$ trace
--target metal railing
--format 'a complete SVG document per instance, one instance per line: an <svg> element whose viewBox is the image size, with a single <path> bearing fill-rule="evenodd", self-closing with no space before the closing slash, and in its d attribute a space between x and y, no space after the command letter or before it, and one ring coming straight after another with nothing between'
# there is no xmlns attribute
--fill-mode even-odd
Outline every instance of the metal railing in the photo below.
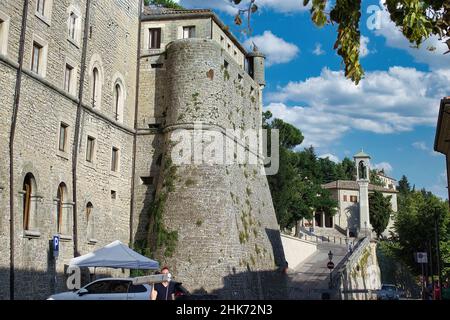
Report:
<svg viewBox="0 0 450 320"><path fill-rule="evenodd" d="M320 243L326 242L331 243L343 245L347 245L349 240L350 242L352 238L348 238L336 236L330 236L310 235L302 233L298 238L304 240L313 242Z"/></svg>
<svg viewBox="0 0 450 320"><path fill-rule="evenodd" d="M340 262L336 265L331 274L332 280L332 288L340 288L340 283L349 266L353 266L355 264L360 260L361 256L370 243L370 238L366 237L359 240L354 247L352 251L348 252Z"/></svg>

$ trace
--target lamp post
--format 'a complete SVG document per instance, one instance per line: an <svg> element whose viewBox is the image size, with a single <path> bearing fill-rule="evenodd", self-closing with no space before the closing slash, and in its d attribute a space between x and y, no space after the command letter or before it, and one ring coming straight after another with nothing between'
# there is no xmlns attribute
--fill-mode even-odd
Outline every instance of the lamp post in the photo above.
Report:
<svg viewBox="0 0 450 320"><path fill-rule="evenodd" d="M332 286L332 268L329 268L330 272L330 280L329 287L331 290ZM333 256L333 252L332 254L331 249L328 254L329 262L332 262Z"/></svg>
<svg viewBox="0 0 450 320"><path fill-rule="evenodd" d="M312 214L312 218L309 231L310 231L312 237L312 233L313 234L315 230L314 231L315 223L315 210L314 210L315 208L311 206L310 208L309 206L310 211Z"/></svg>
<svg viewBox="0 0 450 320"><path fill-rule="evenodd" d="M436 253L436 263L438 275L438 279L439 283L438 283L440 290L442 287L442 279L441 270L440 263L441 265L440 253L439 234L439 228L438 224L439 214L439 210L438 212L439 207L435 206L437 207L434 207L434 215L435 233Z"/></svg>

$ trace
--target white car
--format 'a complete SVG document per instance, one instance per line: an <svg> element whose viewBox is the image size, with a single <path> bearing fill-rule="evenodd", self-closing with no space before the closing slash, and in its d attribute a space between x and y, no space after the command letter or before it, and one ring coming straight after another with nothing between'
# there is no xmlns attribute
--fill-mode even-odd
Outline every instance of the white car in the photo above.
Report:
<svg viewBox="0 0 450 320"><path fill-rule="evenodd" d="M152 289L152 285L148 284L140 284L134 285L131 278L103 278L90 283L78 290L60 293L51 296L46 300L150 300L150 296Z"/></svg>

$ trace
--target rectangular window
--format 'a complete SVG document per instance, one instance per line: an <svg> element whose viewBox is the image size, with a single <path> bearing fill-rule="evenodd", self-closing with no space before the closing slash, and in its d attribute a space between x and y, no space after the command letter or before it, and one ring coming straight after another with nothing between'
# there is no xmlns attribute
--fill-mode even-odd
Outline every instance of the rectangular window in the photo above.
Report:
<svg viewBox="0 0 450 320"><path fill-rule="evenodd" d="M145 185L153 185L154 178L151 176L147 176L145 177L141 177L142 184Z"/></svg>
<svg viewBox="0 0 450 320"><path fill-rule="evenodd" d="M88 136L87 141L86 157L86 161L91 162L93 162L94 151L95 143L95 138Z"/></svg>
<svg viewBox="0 0 450 320"><path fill-rule="evenodd" d="M0 54L4 54L4 45L7 34L6 33L6 22L4 21L0 18Z"/></svg>
<svg viewBox="0 0 450 320"><path fill-rule="evenodd" d="M31 66L31 70L36 73L39 73L40 69L41 59L43 47L36 42L33 42L32 62Z"/></svg>
<svg viewBox="0 0 450 320"><path fill-rule="evenodd" d="M69 19L69 38L73 40L76 40L76 32L77 16L74 12L71 12Z"/></svg>
<svg viewBox="0 0 450 320"><path fill-rule="evenodd" d="M346 202L347 202L347 195L344 195L343 197L343 201Z"/></svg>
<svg viewBox="0 0 450 320"><path fill-rule="evenodd" d="M350 202L357 203L357 196L350 196Z"/></svg>
<svg viewBox="0 0 450 320"><path fill-rule="evenodd" d="M68 92L70 92L71 83L72 79L73 67L68 64L66 64L65 73L64 86L64 90Z"/></svg>
<svg viewBox="0 0 450 320"><path fill-rule="evenodd" d="M161 28L150 28L149 31L149 49L160 49L161 45Z"/></svg>
<svg viewBox="0 0 450 320"><path fill-rule="evenodd" d="M163 68L163 63L157 63L155 64L151 64L151 68Z"/></svg>
<svg viewBox="0 0 450 320"><path fill-rule="evenodd" d="M195 38L195 26L186 26L188 27L183 27L183 37L184 39L191 38Z"/></svg>
<svg viewBox="0 0 450 320"><path fill-rule="evenodd" d="M42 15L43 17L45 14L45 4L46 0L37 0L37 6L36 11Z"/></svg>
<svg viewBox="0 0 450 320"><path fill-rule="evenodd" d="M111 171L116 172L117 172L118 168L118 167L119 149L114 147L112 149L112 158L111 167Z"/></svg>
<svg viewBox="0 0 450 320"><path fill-rule="evenodd" d="M116 199L117 197L117 192L113 190L111 190L111 199Z"/></svg>
<svg viewBox="0 0 450 320"><path fill-rule="evenodd" d="M67 141L67 135L68 125L64 123L61 123L60 127L59 142L59 150L64 152L66 151Z"/></svg>

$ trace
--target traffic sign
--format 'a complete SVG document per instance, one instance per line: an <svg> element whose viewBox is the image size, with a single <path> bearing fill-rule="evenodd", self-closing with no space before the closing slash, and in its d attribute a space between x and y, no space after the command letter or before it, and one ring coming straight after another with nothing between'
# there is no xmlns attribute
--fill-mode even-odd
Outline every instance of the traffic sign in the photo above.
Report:
<svg viewBox="0 0 450 320"><path fill-rule="evenodd" d="M331 270L332 269L334 269L334 263L331 261L330 260L327 264L327 268Z"/></svg>
<svg viewBox="0 0 450 320"><path fill-rule="evenodd" d="M423 264L424 263L428 263L427 254L426 252L417 252L416 255L416 259L417 263Z"/></svg>
<svg viewBox="0 0 450 320"><path fill-rule="evenodd" d="M55 258L58 257L59 253L59 247L60 239L59 235L55 235L54 237L53 235L52 243L53 255Z"/></svg>

